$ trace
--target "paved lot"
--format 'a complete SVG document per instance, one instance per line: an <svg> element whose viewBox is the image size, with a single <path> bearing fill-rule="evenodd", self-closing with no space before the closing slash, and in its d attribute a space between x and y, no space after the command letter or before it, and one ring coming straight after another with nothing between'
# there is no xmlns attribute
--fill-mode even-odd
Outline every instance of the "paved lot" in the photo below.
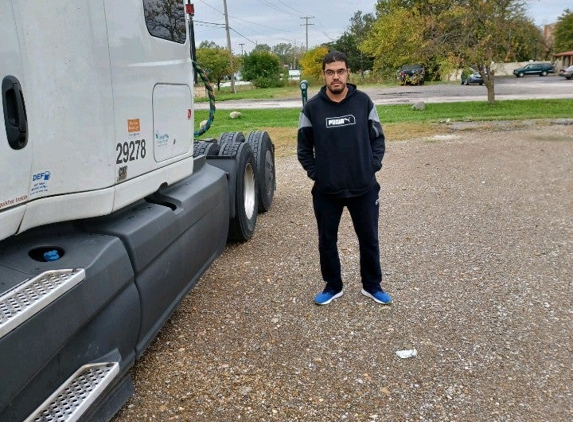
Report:
<svg viewBox="0 0 573 422"><path fill-rule="evenodd" d="M409 104L419 101L432 102L487 101L487 91L485 86L474 85L466 86L455 83L447 84L415 86L402 86L378 88L364 88L376 104ZM496 79L495 91L497 100L548 98L554 98L573 99L573 81L554 75L545 77L529 76L523 78L509 77L501 77ZM301 106L301 99L274 99L270 100L228 101L217 103L217 109L260 108L295 108ZM205 103L196 103L196 109L208 109L209 105ZM309 97L315 94L318 87L311 86L309 90Z"/></svg>

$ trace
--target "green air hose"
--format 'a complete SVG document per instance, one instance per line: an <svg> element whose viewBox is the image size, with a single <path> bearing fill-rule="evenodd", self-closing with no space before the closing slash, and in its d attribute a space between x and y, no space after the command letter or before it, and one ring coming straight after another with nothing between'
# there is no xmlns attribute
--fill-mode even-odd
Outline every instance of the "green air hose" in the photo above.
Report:
<svg viewBox="0 0 573 422"><path fill-rule="evenodd" d="M212 85L211 85L205 72L195 61L191 61L196 72L200 77L204 84L209 98L209 114L206 125L193 133L196 136L200 136L208 131L214 119L214 115L216 110L215 103L215 98Z"/></svg>

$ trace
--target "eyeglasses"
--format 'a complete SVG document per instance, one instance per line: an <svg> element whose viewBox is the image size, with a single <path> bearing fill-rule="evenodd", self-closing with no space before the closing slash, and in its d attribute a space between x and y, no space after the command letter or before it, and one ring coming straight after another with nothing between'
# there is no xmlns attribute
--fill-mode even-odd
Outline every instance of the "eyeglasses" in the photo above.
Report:
<svg viewBox="0 0 573 422"><path fill-rule="evenodd" d="M339 77L344 75L347 73L348 69L343 69L333 70L329 69L324 71L325 75L329 76L330 77L334 76L335 74L339 76Z"/></svg>

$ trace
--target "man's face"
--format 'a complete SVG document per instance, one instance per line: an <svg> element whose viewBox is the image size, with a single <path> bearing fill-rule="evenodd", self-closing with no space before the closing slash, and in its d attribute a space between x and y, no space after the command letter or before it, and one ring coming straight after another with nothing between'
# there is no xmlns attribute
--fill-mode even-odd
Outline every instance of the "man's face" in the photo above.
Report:
<svg viewBox="0 0 573 422"><path fill-rule="evenodd" d="M325 68L323 72L325 79L325 84L328 90L332 93L336 95L342 93L346 89L349 71L343 61L337 61L325 65Z"/></svg>

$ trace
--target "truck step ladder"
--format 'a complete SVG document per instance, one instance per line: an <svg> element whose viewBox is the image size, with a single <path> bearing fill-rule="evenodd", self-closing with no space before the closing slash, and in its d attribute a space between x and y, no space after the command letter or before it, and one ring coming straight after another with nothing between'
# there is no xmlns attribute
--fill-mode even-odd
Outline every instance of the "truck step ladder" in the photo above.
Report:
<svg viewBox="0 0 573 422"><path fill-rule="evenodd" d="M24 421L26 422L73 422L78 420L93 403L105 390L112 382L119 373L119 362L101 363L84 365L75 373L57 390Z"/></svg>
<svg viewBox="0 0 573 422"><path fill-rule="evenodd" d="M0 296L0 338L3 337L21 324L46 307L64 294L85 279L85 269L65 269L57 270L47 271L36 276L21 283Z"/></svg>

